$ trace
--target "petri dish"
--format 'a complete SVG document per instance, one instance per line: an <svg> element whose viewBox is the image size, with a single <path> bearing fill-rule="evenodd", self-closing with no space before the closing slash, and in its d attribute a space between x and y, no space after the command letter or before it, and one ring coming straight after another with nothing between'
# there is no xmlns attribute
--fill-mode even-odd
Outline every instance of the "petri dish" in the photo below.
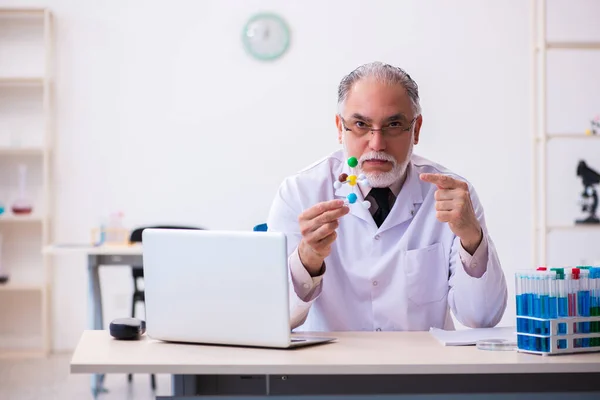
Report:
<svg viewBox="0 0 600 400"><path fill-rule="evenodd" d="M517 344L515 341L503 339L488 339L486 340L481 340L476 342L477 348L481 350L496 351L517 351Z"/></svg>

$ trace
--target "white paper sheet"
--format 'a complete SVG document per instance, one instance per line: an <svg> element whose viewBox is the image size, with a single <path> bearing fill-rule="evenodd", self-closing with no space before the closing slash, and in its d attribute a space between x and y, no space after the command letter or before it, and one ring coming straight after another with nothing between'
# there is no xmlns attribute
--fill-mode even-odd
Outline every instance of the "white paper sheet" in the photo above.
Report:
<svg viewBox="0 0 600 400"><path fill-rule="evenodd" d="M461 329L449 331L436 328L430 328L430 332L439 342L445 346L475 345L477 341L493 339L502 339L516 342L516 327L495 327L493 328Z"/></svg>

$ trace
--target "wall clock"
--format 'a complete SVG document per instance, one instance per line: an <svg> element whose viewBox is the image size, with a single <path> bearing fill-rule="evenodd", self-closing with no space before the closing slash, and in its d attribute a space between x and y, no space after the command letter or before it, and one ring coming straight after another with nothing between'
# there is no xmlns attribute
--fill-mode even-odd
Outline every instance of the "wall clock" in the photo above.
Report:
<svg viewBox="0 0 600 400"><path fill-rule="evenodd" d="M251 56L259 60L266 61L274 60L282 56L288 49L290 42L290 31L286 22L278 15L271 13L261 13L255 15L250 18L244 27L242 37L242 41L245 49Z"/></svg>

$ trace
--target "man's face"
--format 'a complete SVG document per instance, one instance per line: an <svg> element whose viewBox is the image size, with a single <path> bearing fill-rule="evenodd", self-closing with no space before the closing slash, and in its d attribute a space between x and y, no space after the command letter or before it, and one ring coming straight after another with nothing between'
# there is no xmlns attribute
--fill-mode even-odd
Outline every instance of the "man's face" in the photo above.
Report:
<svg viewBox="0 0 600 400"><path fill-rule="evenodd" d="M338 128L338 136L340 143L344 143L348 157L353 156L359 160L358 170L366 175L372 187L382 187L389 186L403 176L411 157L413 145L418 143L419 133L423 118L415 115L410 99L402 86L385 84L370 78L356 82L347 97L341 116L336 115L336 124Z"/></svg>

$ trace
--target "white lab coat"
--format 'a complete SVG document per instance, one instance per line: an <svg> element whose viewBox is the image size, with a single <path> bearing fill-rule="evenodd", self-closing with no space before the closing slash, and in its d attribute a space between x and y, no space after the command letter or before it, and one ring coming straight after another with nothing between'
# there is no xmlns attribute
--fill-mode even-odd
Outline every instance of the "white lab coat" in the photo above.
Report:
<svg viewBox="0 0 600 400"><path fill-rule="evenodd" d="M487 269L479 279L468 274L458 255L459 240L446 224L436 220L434 193L436 186L419 180L419 172L443 173L464 180L443 167L413 154L406 179L390 213L379 229L368 211L358 203L364 199L359 189L346 184L336 190L333 185L342 172L351 173L341 149L287 179L281 185L275 197L267 222L270 231L286 232L288 252L291 261L300 239L298 216L302 211L322 201L345 198L354 189L360 200L350 206L350 213L340 219L337 238L332 247L331 254L325 259L326 269L315 296L305 301L298 297L290 278L290 308L292 329L308 331L416 330L427 330L431 327L453 329L453 324L449 311L463 324L470 327L488 327L496 325L504 314L507 298L506 281L495 249L485 224L483 209L473 187L469 184L473 205L488 245Z"/></svg>

